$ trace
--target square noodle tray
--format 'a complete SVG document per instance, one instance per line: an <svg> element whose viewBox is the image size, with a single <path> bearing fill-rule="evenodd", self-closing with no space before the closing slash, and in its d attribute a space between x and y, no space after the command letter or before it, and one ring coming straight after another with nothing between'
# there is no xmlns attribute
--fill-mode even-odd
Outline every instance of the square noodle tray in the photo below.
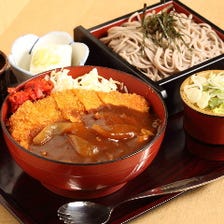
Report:
<svg viewBox="0 0 224 224"><path fill-rule="evenodd" d="M169 115L174 114L183 109L182 103L180 98L179 89L180 85L186 77L202 70L217 69L224 69L224 54L218 56L203 62L192 67L188 69L177 73L170 76L159 81L153 81L147 77L133 66L114 52L101 41L99 39L107 34L108 29L114 26L118 26L127 21L128 19L134 12L130 13L91 28L87 29L81 26L74 28L74 40L86 43L90 49L90 54L86 64L104 66L109 67L123 71L134 75L153 85L156 90L162 95L166 103ZM203 22L209 24L216 32L223 41L224 39L224 31L185 5L179 1L173 0L163 3L158 3L152 6L147 7L147 12L154 10L157 12L167 7L172 6L178 13L192 14L195 22L199 23ZM135 11L140 14L142 13L142 9Z"/></svg>

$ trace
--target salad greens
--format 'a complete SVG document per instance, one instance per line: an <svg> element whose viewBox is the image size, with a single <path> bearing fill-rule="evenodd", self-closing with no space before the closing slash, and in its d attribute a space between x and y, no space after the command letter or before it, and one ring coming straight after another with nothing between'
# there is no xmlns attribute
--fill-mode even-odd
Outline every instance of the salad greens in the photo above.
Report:
<svg viewBox="0 0 224 224"><path fill-rule="evenodd" d="M224 114L224 71L219 70L221 71L220 72L216 73L212 71L206 76L202 76L198 74L195 74L191 76L191 83L185 86L184 88L184 92L189 101L193 104L197 106L201 109L209 110L217 114Z"/></svg>

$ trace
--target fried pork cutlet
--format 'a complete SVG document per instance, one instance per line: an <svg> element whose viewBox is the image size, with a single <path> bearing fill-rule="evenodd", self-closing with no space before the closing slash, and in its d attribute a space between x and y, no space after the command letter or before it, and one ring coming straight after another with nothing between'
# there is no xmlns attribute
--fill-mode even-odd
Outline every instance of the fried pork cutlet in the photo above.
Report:
<svg viewBox="0 0 224 224"><path fill-rule="evenodd" d="M86 111L89 111L98 108L103 105L103 103L98 96L96 91L90 90L76 89L74 91L79 100L81 101L84 106Z"/></svg>
<svg viewBox="0 0 224 224"><path fill-rule="evenodd" d="M81 121L80 119L82 114L91 110L99 108L100 106L108 104L118 106L125 106L132 109L143 112L147 112L149 110L149 106L146 100L142 97L136 94L121 93L116 91L110 92L98 92L87 90L67 90L65 91L52 93L51 95L43 99L41 99L35 102L27 101L21 105L15 113L10 117L9 122L9 129L13 137L19 144L28 149L29 145L36 134L45 127L58 121L63 121L68 120L74 122Z"/></svg>
<svg viewBox="0 0 224 224"><path fill-rule="evenodd" d="M83 104L75 94L76 93L72 90L66 90L62 92L56 92L51 95L53 97L57 104L58 108L61 112L65 120L70 120L71 122L75 122L80 121L80 114L84 112L85 110L85 108Z"/></svg>
<svg viewBox="0 0 224 224"><path fill-rule="evenodd" d="M147 101L146 100L146 99L139 95L135 94L123 93L117 91L113 91L108 93L106 92L99 92L97 93L101 101L105 104L111 104L117 106L125 106L131 109L133 109L142 112L146 112L149 110L149 106Z"/></svg>
<svg viewBox="0 0 224 224"><path fill-rule="evenodd" d="M55 102L53 98L49 96L34 103L30 101L29 100L23 103L14 114L13 113L9 120L10 131L13 138L22 146L26 148L28 148L29 145L34 136L47 125L63 119L60 111L57 108L56 102Z"/></svg>

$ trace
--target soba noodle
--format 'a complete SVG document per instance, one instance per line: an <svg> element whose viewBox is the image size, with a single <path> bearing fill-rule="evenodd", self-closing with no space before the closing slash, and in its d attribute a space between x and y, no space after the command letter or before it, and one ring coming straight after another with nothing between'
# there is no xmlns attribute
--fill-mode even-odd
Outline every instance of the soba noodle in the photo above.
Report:
<svg viewBox="0 0 224 224"><path fill-rule="evenodd" d="M182 40L181 38L170 41L166 38L161 39L167 46L166 48L161 47L153 42L152 36L148 35L145 39L142 27L142 19L138 13L133 14L128 21L119 26L115 26L109 29L106 37L102 37L101 40L103 42L131 64L141 71L144 74L153 80L158 81L175 73L182 71L199 63L224 53L224 43L221 39L211 27L209 24L201 23L197 23L193 21L193 15L188 16L182 13L178 13L172 10L173 15L175 18L175 28L182 36ZM155 15L155 11L150 13L147 13L145 18L149 16Z"/></svg>

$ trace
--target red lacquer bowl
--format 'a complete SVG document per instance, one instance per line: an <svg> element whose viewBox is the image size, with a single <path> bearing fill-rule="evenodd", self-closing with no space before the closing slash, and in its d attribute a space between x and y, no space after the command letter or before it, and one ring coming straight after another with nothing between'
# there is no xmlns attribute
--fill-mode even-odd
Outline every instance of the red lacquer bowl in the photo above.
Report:
<svg viewBox="0 0 224 224"><path fill-rule="evenodd" d="M189 83L190 76L181 84L180 91L181 99L182 99L184 106L184 128L187 133L192 137L204 143L216 145L224 145L224 115L222 114L216 114L210 111L204 110L199 109L198 107L191 103L189 101L184 93L184 86ZM213 72L214 73L218 73L221 71L219 70L206 70L208 71L204 71L197 73L197 75L204 76L206 77L209 73Z"/></svg>
<svg viewBox="0 0 224 224"><path fill-rule="evenodd" d="M79 164L56 161L41 157L21 147L11 136L6 126L6 121L8 117L9 107L7 97L3 103L1 113L1 123L5 141L12 156L21 168L32 177L38 180L48 189L60 195L73 198L94 198L104 196L112 193L118 190L128 182L144 171L151 163L157 154L164 136L164 134L167 122L167 115L166 108L162 99L158 93L148 84L133 76L120 71L102 67L92 66L82 66L78 67L68 67L72 76L77 77L86 73L96 67L100 75L106 78L112 77L113 79L124 83L128 88L129 92L134 92L143 96L149 101L152 108L161 120L162 123L157 134L154 139L142 148L136 150L136 152L128 156L113 161L90 164ZM43 76L50 73L46 72L40 75ZM23 83L16 88L20 88L25 84ZM35 76L32 80L36 78Z"/></svg>
<svg viewBox="0 0 224 224"><path fill-rule="evenodd" d="M218 161L224 161L224 144L220 145L208 144L200 141L192 137L186 133L185 145L187 150L193 154L199 157L207 160Z"/></svg>

